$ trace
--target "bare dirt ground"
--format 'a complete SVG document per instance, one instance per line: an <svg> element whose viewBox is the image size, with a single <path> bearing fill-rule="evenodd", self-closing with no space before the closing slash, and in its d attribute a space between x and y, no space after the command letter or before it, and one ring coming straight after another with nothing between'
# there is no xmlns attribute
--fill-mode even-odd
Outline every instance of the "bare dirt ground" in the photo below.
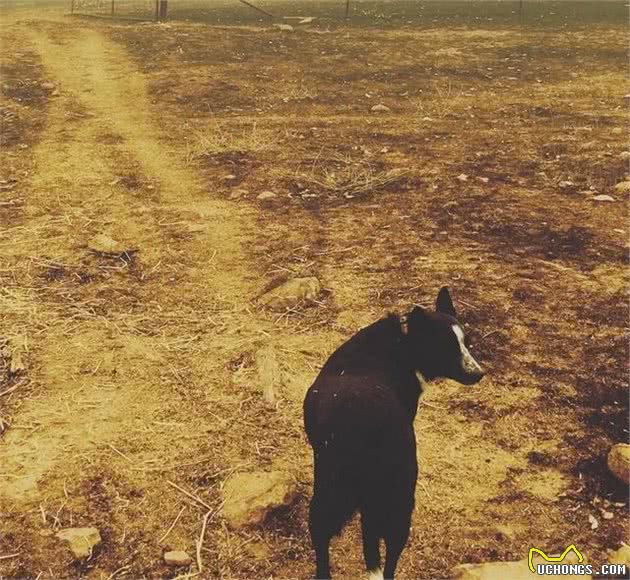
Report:
<svg viewBox="0 0 630 580"><path fill-rule="evenodd" d="M319 366L340 341L386 312L430 303L440 285L450 285L488 375L475 389L441 381L426 391L417 420L421 472L412 537L400 565L400 577L441 578L457 563L524 558L532 545L553 552L574 543L596 564L627 538L627 491L606 472L605 456L612 443L628 440L626 222L627 194L613 189L626 175L625 25L568 29L451 28L417 30L311 29L283 35L279 30L180 23L130 25L64 18L52 12L4 14L1 26L0 337L0 576L14 578L174 577L161 560L165 548L194 552L204 513L168 482L192 491L215 509L201 553L205 577L307 577L313 572L306 525L311 460L302 430L301 401ZM231 472L279 468L295 474L296 500L257 529L230 531L221 518L222 485ZM252 300L272 279L293 274L316 274L326 289L319 302L278 316L255 306ZM271 343L281 355L282 385L277 410L262 405L254 362L256 350ZM98 526L104 541L87 563L74 564L53 535L60 527ZM357 531L353 526L334 546L336 575L356 578L362 571ZM132 251L116 259L89 251L89 240L106 233ZM278 195L263 205L255 196L267 189ZM611 194L615 202L595 202L596 194ZM389 112L370 113L374 104L387 105ZM10 368L21 355L25 369Z"/></svg>

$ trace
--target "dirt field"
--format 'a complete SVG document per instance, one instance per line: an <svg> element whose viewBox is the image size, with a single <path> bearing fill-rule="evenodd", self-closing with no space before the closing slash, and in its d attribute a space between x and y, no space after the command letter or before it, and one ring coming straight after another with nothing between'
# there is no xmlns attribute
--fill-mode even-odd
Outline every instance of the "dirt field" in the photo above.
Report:
<svg viewBox="0 0 630 580"><path fill-rule="evenodd" d="M302 427L301 406L304 393L329 353L359 328L390 312L430 303L441 285L449 285L488 377L472 389L445 380L430 386L422 399L416 425L421 469L412 534L398 571L403 578L444 578L456 563L524 559L530 547L561 551L572 542L596 565L628 538L627 491L605 469L606 454L612 443L628 441L627 193L614 188L627 175L626 23L570 23L542 28L509 24L385 28L312 26L287 33L268 27L219 27L193 23L130 24L66 18L56 10L1 12L0 343L0 576L10 578L104 578L175 577L161 560L164 549L184 549L194 556L205 510L171 485L193 492L213 509L200 553L206 578L305 578L314 573L306 523L312 463ZM288 469L297 487L294 501L256 529L230 531L221 517L222 485L232 473L254 470ZM325 289L317 303L275 314L252 300L273 281L298 274L317 275ZM283 377L277 409L263 405L255 365L256 351L271 344L279 354ZM75 564L53 534L69 526L98 526L104 540L87 562ZM354 524L332 548L336 577L358 578L363 570L358 531ZM129 250L116 259L90 250L91 239L105 233ZM256 199L265 190L277 195L264 203ZM371 112L380 103L390 110Z"/></svg>

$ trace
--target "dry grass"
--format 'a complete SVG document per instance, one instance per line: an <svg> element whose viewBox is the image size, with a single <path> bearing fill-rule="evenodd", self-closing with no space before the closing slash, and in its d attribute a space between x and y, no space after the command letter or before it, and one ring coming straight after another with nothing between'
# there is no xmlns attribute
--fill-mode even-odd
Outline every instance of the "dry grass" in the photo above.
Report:
<svg viewBox="0 0 630 580"><path fill-rule="evenodd" d="M186 158L189 164L195 161L227 153L261 153L273 149L281 140L281 136L269 134L269 131L262 130L254 123L235 129L231 123L215 120L209 127L202 132L197 131L191 140L193 142L187 142Z"/></svg>
<svg viewBox="0 0 630 580"><path fill-rule="evenodd" d="M350 155L336 155L326 159L325 163L317 157L306 171L299 169L292 174L285 174L285 178L290 182L290 189L295 189L297 195L305 199L322 196L350 199L366 196L380 192L401 182L408 172L402 169L381 169L369 160L357 159Z"/></svg>

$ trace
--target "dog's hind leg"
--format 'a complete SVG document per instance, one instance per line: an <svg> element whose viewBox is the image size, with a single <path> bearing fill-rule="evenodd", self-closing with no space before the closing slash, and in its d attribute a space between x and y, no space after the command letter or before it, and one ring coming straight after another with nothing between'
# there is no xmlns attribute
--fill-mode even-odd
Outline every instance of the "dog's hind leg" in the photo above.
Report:
<svg viewBox="0 0 630 580"><path fill-rule="evenodd" d="M410 527L410 517L403 516L388 530L385 536L386 552L384 571L384 578L387 580L393 580L398 561L408 539Z"/></svg>
<svg viewBox="0 0 630 580"><path fill-rule="evenodd" d="M364 557L366 568L368 572L370 580L378 580L383 578L381 567L381 559L379 543L380 543L380 538L378 534L378 529L375 519L366 508L361 510L361 521Z"/></svg>
<svg viewBox="0 0 630 580"><path fill-rule="evenodd" d="M329 549L330 541L335 532L331 529L329 508L323 500L316 493L312 499L310 504L309 523L309 529L314 550L316 557L316 580L326 580L331 578L330 572Z"/></svg>

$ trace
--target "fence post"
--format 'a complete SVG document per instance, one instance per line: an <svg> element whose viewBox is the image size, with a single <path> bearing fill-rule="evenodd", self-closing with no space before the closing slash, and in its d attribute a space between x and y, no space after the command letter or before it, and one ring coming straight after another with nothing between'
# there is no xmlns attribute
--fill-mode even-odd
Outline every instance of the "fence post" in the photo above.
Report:
<svg viewBox="0 0 630 580"><path fill-rule="evenodd" d="M115 10L115 0L111 0L111 16L114 16Z"/></svg>
<svg viewBox="0 0 630 580"><path fill-rule="evenodd" d="M345 19L348 20L349 18L349 14L350 0L346 0L345 15Z"/></svg>
<svg viewBox="0 0 630 580"><path fill-rule="evenodd" d="M156 22L159 21L159 0L155 0L155 20Z"/></svg>
<svg viewBox="0 0 630 580"><path fill-rule="evenodd" d="M75 13L74 12L75 2L75 0L71 0L71 14Z"/></svg>
<svg viewBox="0 0 630 580"><path fill-rule="evenodd" d="M167 18L168 4L168 0L159 0L159 20L162 21L166 20Z"/></svg>

